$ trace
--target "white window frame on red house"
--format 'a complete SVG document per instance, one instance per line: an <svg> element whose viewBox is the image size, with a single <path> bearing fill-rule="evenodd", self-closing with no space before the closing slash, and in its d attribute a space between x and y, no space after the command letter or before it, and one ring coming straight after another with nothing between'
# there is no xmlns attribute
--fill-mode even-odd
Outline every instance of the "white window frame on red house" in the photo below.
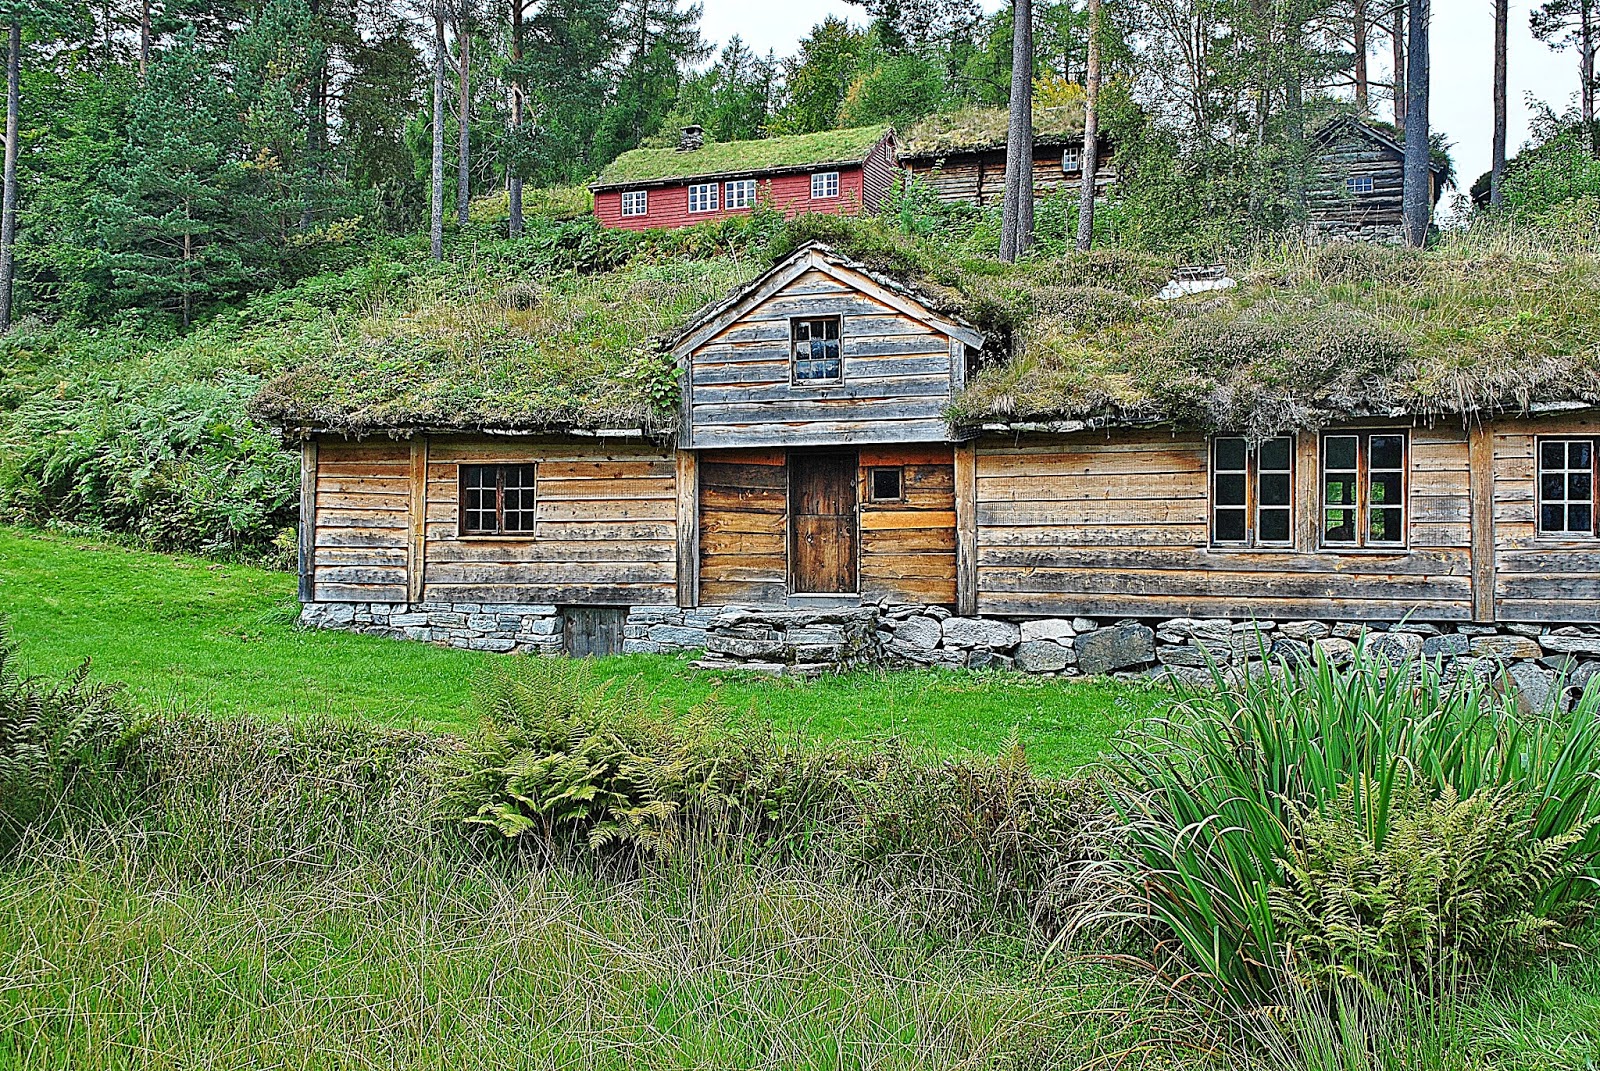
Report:
<svg viewBox="0 0 1600 1071"><path fill-rule="evenodd" d="M811 199L837 199L840 195L840 175L838 171L814 172L810 175L811 182Z"/></svg>
<svg viewBox="0 0 1600 1071"><path fill-rule="evenodd" d="M707 213L719 211L720 201L720 182L693 184L688 187L688 212L693 213ZM699 203L697 208L697 194Z"/></svg>
<svg viewBox="0 0 1600 1071"><path fill-rule="evenodd" d="M626 217L635 217L648 215L648 190L626 190L621 193L621 216Z"/></svg>
<svg viewBox="0 0 1600 1071"><path fill-rule="evenodd" d="M757 182L753 179L727 181L724 199L724 207L728 210L740 209L753 207L755 203Z"/></svg>

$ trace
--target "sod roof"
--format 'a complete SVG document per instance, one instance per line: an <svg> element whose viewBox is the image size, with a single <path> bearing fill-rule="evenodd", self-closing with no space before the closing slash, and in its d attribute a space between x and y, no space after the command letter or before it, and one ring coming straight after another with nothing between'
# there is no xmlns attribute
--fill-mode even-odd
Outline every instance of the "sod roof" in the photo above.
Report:
<svg viewBox="0 0 1600 1071"><path fill-rule="evenodd" d="M1158 257L1112 251L1002 265L989 258L960 258L942 244L905 237L881 220L801 216L767 243L732 251L641 255L607 271L444 281L430 278L264 388L253 411L278 426L370 433L419 428L548 432L635 429L665 437L677 428L679 389L668 347L682 329L808 240L820 240L938 311L972 324L985 335L983 366L951 408L959 426L1056 427L1166 423L1263 435L1378 414L1432 418L1600 401L1600 251L1562 252L1456 239L1427 252L1347 245L1269 254L1228 266L1239 286L1164 303L1154 297L1177 265Z"/></svg>
<svg viewBox="0 0 1600 1071"><path fill-rule="evenodd" d="M1007 143L1008 111L998 108L968 108L956 112L934 115L917 122L900 140L899 155L902 160L931 158L959 152L1003 149ZM1084 109L1082 103L1034 108L1035 146L1055 147L1081 139L1084 129Z"/></svg>
<svg viewBox="0 0 1600 1071"><path fill-rule="evenodd" d="M597 190L655 182L759 173L794 169L859 164L890 131L888 126L879 125L736 142L707 142L699 149L681 152L674 148L639 148L623 154L605 168L590 188Z"/></svg>

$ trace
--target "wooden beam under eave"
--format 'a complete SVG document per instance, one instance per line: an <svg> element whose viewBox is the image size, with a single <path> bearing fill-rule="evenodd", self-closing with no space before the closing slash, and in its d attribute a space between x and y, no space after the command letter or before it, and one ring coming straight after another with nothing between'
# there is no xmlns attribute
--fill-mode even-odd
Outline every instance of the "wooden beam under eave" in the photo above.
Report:
<svg viewBox="0 0 1600 1071"><path fill-rule="evenodd" d="M302 463L297 557L298 573L298 598L303 603L313 602L315 595L314 575L315 563L316 493L318 466L318 445L316 440L308 438L302 442Z"/></svg>
<svg viewBox="0 0 1600 1071"><path fill-rule="evenodd" d="M676 524L677 546L677 582L678 604L681 609L698 607L699 591L699 486L698 453L680 449L676 455L676 487L677 509Z"/></svg>
<svg viewBox="0 0 1600 1071"><path fill-rule="evenodd" d="M429 443L426 436L416 436L410 444L410 491L408 515L409 529L407 568L408 602L413 605L424 602L426 561L426 547L427 481L429 458Z"/></svg>
<svg viewBox="0 0 1600 1071"><path fill-rule="evenodd" d="M1471 560L1473 620L1480 623L1492 623L1496 618L1495 587L1496 583L1494 521L1494 457L1492 429L1480 418L1469 427L1469 494L1471 525Z"/></svg>
<svg viewBox="0 0 1600 1071"><path fill-rule="evenodd" d="M955 518L956 538L956 585L957 613L966 616L976 614L978 600L976 467L977 449L974 440L956 444L954 451Z"/></svg>

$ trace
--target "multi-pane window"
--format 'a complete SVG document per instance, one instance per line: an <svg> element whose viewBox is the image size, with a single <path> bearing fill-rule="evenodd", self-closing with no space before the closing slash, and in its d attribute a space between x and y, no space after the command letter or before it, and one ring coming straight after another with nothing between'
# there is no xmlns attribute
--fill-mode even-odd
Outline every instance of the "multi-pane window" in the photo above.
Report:
<svg viewBox="0 0 1600 1071"><path fill-rule="evenodd" d="M739 209L752 207L755 203L756 191L756 179L730 181L726 183L725 200L724 204L726 209Z"/></svg>
<svg viewBox="0 0 1600 1071"><path fill-rule="evenodd" d="M1371 195L1374 191L1374 178L1370 175L1347 176L1346 182L1348 194L1356 195Z"/></svg>
<svg viewBox="0 0 1600 1071"><path fill-rule="evenodd" d="M719 195L720 185L714 182L710 183L690 185L688 191L688 211L692 213L715 212L719 207Z"/></svg>
<svg viewBox="0 0 1600 1071"><path fill-rule="evenodd" d="M1212 446L1212 540L1214 544L1242 546L1287 545L1292 543L1292 508L1293 456L1291 437L1270 437L1253 446L1242 436L1215 437Z"/></svg>
<svg viewBox="0 0 1600 1071"><path fill-rule="evenodd" d="M1067 146L1063 152L1062 167L1064 172L1068 173L1081 171L1083 164L1083 146Z"/></svg>
<svg viewBox="0 0 1600 1071"><path fill-rule="evenodd" d="M840 319L836 317L801 319L792 320L792 366L794 383L838 382L843 378L840 351Z"/></svg>
<svg viewBox="0 0 1600 1071"><path fill-rule="evenodd" d="M621 213L623 217L642 216L648 214L648 191L644 190L624 191L621 195Z"/></svg>
<svg viewBox="0 0 1600 1071"><path fill-rule="evenodd" d="M811 174L811 198L816 199L837 198L840 192L839 175L837 171L815 173Z"/></svg>
<svg viewBox="0 0 1600 1071"><path fill-rule="evenodd" d="M1395 432L1363 432L1324 435L1322 443L1322 542L1329 546L1403 546L1406 541L1406 435Z"/></svg>
<svg viewBox="0 0 1600 1071"><path fill-rule="evenodd" d="M1595 442L1591 439L1551 439L1538 440L1539 534L1562 535L1593 535L1595 531Z"/></svg>
<svg viewBox="0 0 1600 1071"><path fill-rule="evenodd" d="M529 533L534 531L536 520L536 466L532 464L488 464L459 466L460 521L462 534L471 535Z"/></svg>
<svg viewBox="0 0 1600 1071"><path fill-rule="evenodd" d="M874 467L869 470L869 502L897 502L903 500L903 467Z"/></svg>

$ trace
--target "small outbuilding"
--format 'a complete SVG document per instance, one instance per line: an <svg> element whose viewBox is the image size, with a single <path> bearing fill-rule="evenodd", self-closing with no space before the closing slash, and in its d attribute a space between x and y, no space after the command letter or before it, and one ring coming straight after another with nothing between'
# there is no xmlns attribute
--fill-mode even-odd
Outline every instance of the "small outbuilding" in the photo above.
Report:
<svg viewBox="0 0 1600 1071"><path fill-rule="evenodd" d="M1403 213L1404 145L1389 129L1351 117L1341 117L1323 125L1312 137L1313 149L1307 201L1309 233L1314 240L1355 241L1401 244L1405 238ZM1436 206L1442 195L1448 168L1436 160L1431 165L1432 182L1430 204Z"/></svg>
<svg viewBox="0 0 1600 1071"><path fill-rule="evenodd" d="M1004 197L1008 114L1003 108L974 108L929 117L915 124L901 140L899 159L909 176L926 185L942 203L969 203L980 208L1001 203ZM1065 187L1076 188L1081 183L1084 139L1084 115L1082 105L1036 108L1033 172L1035 198L1042 198ZM1102 192L1115 181L1114 146L1105 137L1101 137L1095 187Z"/></svg>

